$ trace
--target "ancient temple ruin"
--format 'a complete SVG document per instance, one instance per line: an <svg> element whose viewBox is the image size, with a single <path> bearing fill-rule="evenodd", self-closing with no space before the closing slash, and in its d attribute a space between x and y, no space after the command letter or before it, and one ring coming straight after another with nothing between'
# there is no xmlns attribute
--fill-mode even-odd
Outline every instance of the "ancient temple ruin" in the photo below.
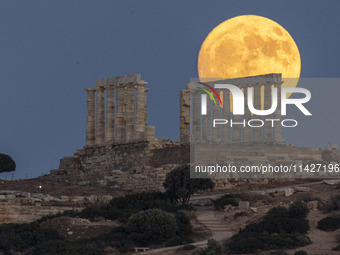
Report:
<svg viewBox="0 0 340 255"><path fill-rule="evenodd" d="M148 88L145 88L146 82L140 79L140 75L129 75L111 78L98 79L95 88L86 88L87 95L86 147L90 147L96 145L121 144L135 141L150 140L155 139L155 126L147 126L147 94ZM216 107L212 108L213 115L204 116L202 122L198 122L200 114L199 107L190 107L199 105L202 94L202 90L191 93L190 89L196 82L192 82L187 85L186 90L180 90L180 143L189 143L191 139L196 142L200 141L207 142L212 141L225 144L274 143L283 143L282 132L282 128L279 124L273 127L267 121L262 128L252 128L247 126L237 125L232 128L227 126L221 126L221 129L212 128L211 121L212 118L224 118L232 120L237 123L245 122L253 118L247 106L244 117L233 115L231 109L231 94L228 90L224 90L221 94L223 98L223 109ZM259 76L209 82L207 84L222 83L231 83L236 85L244 91L245 97L247 97L247 88L252 86L254 97L254 108L261 109L261 100L264 104L264 109L271 108L271 92L273 87L280 88L282 83L281 78L281 74L270 74ZM280 108L278 106L272 118L281 119ZM208 112L210 112L212 105L208 103ZM221 88L216 91L221 92Z"/></svg>
<svg viewBox="0 0 340 255"><path fill-rule="evenodd" d="M99 186L129 192L136 192L148 190L162 190L166 174L179 165L191 163L190 146L190 141L200 144L216 144L225 161L241 164L259 162L274 164L320 162L340 162L340 151L336 148L316 148L298 147L294 145L284 143L281 126L272 127L268 125L258 128L251 128L240 125L233 127L223 126L217 131L211 128L211 118L219 116L241 122L255 118L247 110L243 116L234 116L230 110L230 96L228 91L223 93L223 107L207 106L212 115L199 118L192 118L201 113L192 106L199 105L202 92L196 93L190 93L190 88L195 82L189 83L185 90L180 91L179 103L180 107L179 117L180 141L172 141L167 138L155 138L155 128L147 125L147 93L146 82L141 80L139 75L130 75L111 78L99 79L95 88L87 88L87 101L86 144L83 149L77 150L74 155L62 158L58 170L52 170L50 175L45 177L54 180L79 185ZM270 92L273 87L280 87L282 83L280 74L270 74L266 75L211 82L208 84L221 83L229 83L239 86L246 94L248 86L253 87L254 101L254 107L267 109L271 107ZM215 179L216 189L229 189L233 187L232 181L238 182L227 178ZM214 150L209 150L204 153L205 158L213 158L217 155ZM273 114L272 118L280 119L279 108ZM258 178L253 180L258 182L264 179Z"/></svg>
<svg viewBox="0 0 340 255"><path fill-rule="evenodd" d="M195 142L211 142L225 144L273 143L280 144L284 143L282 136L282 129L281 125L276 125L272 128L272 123L267 122L261 127L253 128L242 124L254 119L246 104L248 103L245 99L245 112L244 116L232 115L231 104L232 97L229 90L225 90L221 93L222 89L215 89L221 95L223 102L223 109L214 106L209 102L207 105L207 113L213 112L200 119L201 112L200 111L201 97L205 92L201 90L191 90L198 82L192 82L187 85L186 90L180 90L180 138L182 143ZM270 109L272 101L271 98L272 87L281 88L282 83L281 74L270 74L258 76L215 81L206 83L212 86L215 84L232 84L237 86L243 90L246 99L249 87L253 88L254 108L261 109L261 101L265 109ZM219 128L212 128L212 119L227 119L239 124L232 127L224 125ZM272 117L277 120L281 120L281 110L279 103ZM280 98L280 89L278 89L279 94L277 98Z"/></svg>
<svg viewBox="0 0 340 255"><path fill-rule="evenodd" d="M147 126L147 98L146 94L149 89L145 88L146 82L141 80L139 75L130 75L111 78L98 79L96 83L96 88L88 88L84 90L87 92L87 111L86 134L86 147L97 145L104 145L116 143L129 143L127 142L155 139L155 128L152 126Z"/></svg>

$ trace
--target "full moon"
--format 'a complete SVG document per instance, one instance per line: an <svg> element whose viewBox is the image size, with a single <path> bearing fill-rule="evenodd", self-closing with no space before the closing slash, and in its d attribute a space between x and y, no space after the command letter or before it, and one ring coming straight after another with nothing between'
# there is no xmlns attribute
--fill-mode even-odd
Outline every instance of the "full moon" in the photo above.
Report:
<svg viewBox="0 0 340 255"><path fill-rule="evenodd" d="M300 76L301 66L300 54L297 46L290 34L280 25L272 20L264 17L252 15L239 16L226 20L213 29L208 35L201 46L198 58L198 75L201 80L211 80L235 78L241 77L261 75L272 73L281 73L284 82L283 86L288 87L295 87Z"/></svg>

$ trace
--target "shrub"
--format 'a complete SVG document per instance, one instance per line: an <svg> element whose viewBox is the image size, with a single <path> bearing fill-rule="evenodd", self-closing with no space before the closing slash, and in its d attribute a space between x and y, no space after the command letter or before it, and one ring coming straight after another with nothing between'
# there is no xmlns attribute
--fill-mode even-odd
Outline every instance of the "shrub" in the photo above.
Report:
<svg viewBox="0 0 340 255"><path fill-rule="evenodd" d="M336 230L340 228L340 218L331 217L327 217L323 219L322 219L318 222L318 226L317 226L320 230L327 231L332 231Z"/></svg>
<svg viewBox="0 0 340 255"><path fill-rule="evenodd" d="M96 219L96 218L100 218L100 217L109 219L114 220L117 218L117 215L110 210L109 211L109 207L101 207L103 208L97 207L88 207L79 212L78 215L79 217L88 219L92 221Z"/></svg>
<svg viewBox="0 0 340 255"><path fill-rule="evenodd" d="M275 252L271 252L270 255L288 255L286 252L282 251L273 251Z"/></svg>
<svg viewBox="0 0 340 255"><path fill-rule="evenodd" d="M242 230L237 235L233 236L229 244L229 248L236 253L250 253L255 252L260 249L263 250L293 248L306 245L310 243L310 239L307 237L300 234L306 234L309 229L309 222L305 218L308 212L306 209L304 204L300 202L295 202L288 209L284 207L275 207L268 211L264 218L260 222L249 224Z"/></svg>
<svg viewBox="0 0 340 255"><path fill-rule="evenodd" d="M192 233L192 229L190 224L190 220L188 218L183 212L180 212L175 214L176 222L177 227L178 227L176 231L176 235L180 237L181 242L180 242L175 245L178 245L184 243L188 243L192 242L191 238L190 237Z"/></svg>
<svg viewBox="0 0 340 255"><path fill-rule="evenodd" d="M219 198L215 201L214 200L214 204L215 210L223 210L226 205L238 206L238 201L237 197L239 196L232 194L226 194Z"/></svg>
<svg viewBox="0 0 340 255"><path fill-rule="evenodd" d="M288 248L289 249L310 244L311 243L310 239L306 236L302 235L288 234L273 235L264 234L258 238L261 238L265 244L267 249L280 249L284 248L284 249Z"/></svg>
<svg viewBox="0 0 340 255"><path fill-rule="evenodd" d="M8 155L0 153L0 173L3 172L10 172L15 170L16 168L16 164L12 158Z"/></svg>
<svg viewBox="0 0 340 255"><path fill-rule="evenodd" d="M26 250L31 247L35 247L39 244L45 242L49 240L60 240L64 239L54 230L50 229L45 229L41 227L36 223L24 224L15 224L11 223L9 224L4 224L0 226L0 249L7 251L13 250L17 251L22 252Z"/></svg>
<svg viewBox="0 0 340 255"><path fill-rule="evenodd" d="M126 224L113 230L112 231L97 238L96 241L105 243L116 248L122 253L130 251L134 244L145 245L164 242L165 246L170 246L182 244L186 244L192 242L191 238L192 230L190 222L183 209L188 210L193 208L188 205L178 205L171 202L164 193L158 192L144 192L125 196L112 199L107 207L84 210L80 215L82 217L96 217L100 216L105 218L118 219ZM170 220L166 219L170 216ZM166 229L171 228L170 231ZM158 233L157 231L163 232Z"/></svg>
<svg viewBox="0 0 340 255"><path fill-rule="evenodd" d="M130 238L135 242L141 245L157 244L168 240L175 237L178 228L176 223L176 219L174 215L163 211L158 209L149 209L151 210L142 211L138 213L131 216L128 220L125 226L126 231L130 234Z"/></svg>
<svg viewBox="0 0 340 255"><path fill-rule="evenodd" d="M165 181L164 181L163 185L166 191L167 196L173 201L179 202L183 204L187 204L189 202L191 195L200 190L211 189L214 187L214 184L210 178L190 178L190 165L183 165L176 168L166 175Z"/></svg>
<svg viewBox="0 0 340 255"><path fill-rule="evenodd" d="M340 195L334 195L336 196L332 196L326 206L326 210L329 212L336 211L340 209Z"/></svg>
<svg viewBox="0 0 340 255"><path fill-rule="evenodd" d="M258 250L283 249L281 248L288 249L306 245L310 243L310 239L305 236L298 236L293 234L289 234L271 235L264 233L256 233L242 232L232 238L229 244L229 248L236 253L250 253L255 252Z"/></svg>
<svg viewBox="0 0 340 255"><path fill-rule="evenodd" d="M298 251L293 254L295 255L307 255L309 254L305 251Z"/></svg>
<svg viewBox="0 0 340 255"><path fill-rule="evenodd" d="M52 254L75 255L104 255L104 251L97 249L85 247L87 246L85 245L73 242L66 240L51 240L41 244L31 255Z"/></svg>
<svg viewBox="0 0 340 255"><path fill-rule="evenodd" d="M207 244L207 248L201 251L200 254L201 255L222 255L223 253L223 249L221 245L214 239L209 239Z"/></svg>
<svg viewBox="0 0 340 255"><path fill-rule="evenodd" d="M122 222L126 223L131 216L141 212L145 213L151 209L163 209L155 211L160 211L164 214L171 217L170 223L176 225L171 230L167 231L170 235L164 242L168 246L191 243L192 241L191 237L192 231L190 221L186 215L187 214L193 214L188 210L194 210L192 206L188 205L179 205L171 201L164 193L158 192L145 192L141 193L132 194L122 197L113 198L107 206L97 207L88 207L81 212L73 211L67 211L49 216L45 216L34 222L39 224L47 220L63 216L87 218L92 220L98 217L101 217L111 219L117 219ZM145 240L143 232L130 234L130 229L126 228L127 224L125 225L114 229L110 232L93 239L90 243L96 244L98 247L102 248L106 245L112 246L118 249L120 253L125 253L131 251L134 244L137 243L136 238L144 239L140 243L153 243L149 240L155 239L157 243L164 241L157 241L157 239L163 235L149 233L149 237ZM151 232L160 227L154 222L154 227ZM157 238L151 238L152 235L156 236ZM146 220L141 222L147 224ZM155 221L158 220L154 218L151 220ZM166 211L172 213L164 213Z"/></svg>
<svg viewBox="0 0 340 255"><path fill-rule="evenodd" d="M183 241L180 237L176 235L176 236L173 237L169 239L165 242L165 246L168 247L180 245L185 243L189 243L187 242L183 242Z"/></svg>
<svg viewBox="0 0 340 255"><path fill-rule="evenodd" d="M197 247L196 246L188 244L186 245L184 245L182 249L183 250L193 250Z"/></svg>
<svg viewBox="0 0 340 255"><path fill-rule="evenodd" d="M332 250L336 251L340 251L340 245L337 245L337 246L332 249Z"/></svg>
<svg viewBox="0 0 340 255"><path fill-rule="evenodd" d="M264 218L261 222L254 225L250 225L249 230L253 232L258 232L279 233L296 233L305 234L309 229L309 224L308 220L304 219L307 215L309 211L305 204L299 201L292 203L289 209L281 206L275 207L268 211Z"/></svg>
<svg viewBox="0 0 340 255"><path fill-rule="evenodd" d="M245 227L246 228L242 231L249 232L266 232L270 234L277 233L293 233L306 234L309 229L309 225L308 220L304 219L295 218L279 217L267 217L268 215L267 214L263 221L259 221L261 222L251 224Z"/></svg>
<svg viewBox="0 0 340 255"><path fill-rule="evenodd" d="M112 246L118 249L119 252L124 253L131 251L133 246L133 242L130 238L129 234L128 234L123 226L120 226L115 228L111 231L96 238L95 241L102 241L108 245L108 246Z"/></svg>
<svg viewBox="0 0 340 255"><path fill-rule="evenodd" d="M278 207L273 207L273 208L269 210L265 216L265 219L273 219L277 218L288 217L288 209L282 206L276 206Z"/></svg>
<svg viewBox="0 0 340 255"><path fill-rule="evenodd" d="M309 211L309 209L306 204L300 201L296 201L290 205L288 209L288 213L290 217L304 218L308 215Z"/></svg>
<svg viewBox="0 0 340 255"><path fill-rule="evenodd" d="M72 210L68 210L63 212L59 212L56 214L52 215L48 215L44 216L39 219L35 221L36 223L40 224L48 220L50 220L56 218L65 216L70 217L75 217L79 216L80 212L78 211Z"/></svg>
<svg viewBox="0 0 340 255"><path fill-rule="evenodd" d="M248 214L246 212L243 211L235 213L233 217L235 218L233 219L235 219L242 216L246 216Z"/></svg>
<svg viewBox="0 0 340 255"><path fill-rule="evenodd" d="M264 244L261 239L259 239L255 233L250 233L244 232L233 236L229 244L229 248L234 252L239 253L250 253L255 252L258 250L263 250L264 248Z"/></svg>
<svg viewBox="0 0 340 255"><path fill-rule="evenodd" d="M4 224L0 226L0 251L2 251L6 254L14 254L13 251L25 254L30 250L29 254L35 255L42 254L54 254L77 255L102 255L104 254L103 250L87 247L88 243L73 242L65 239L58 234L55 230L42 228L36 222L28 224Z"/></svg>
<svg viewBox="0 0 340 255"><path fill-rule="evenodd" d="M189 210L193 208L187 205L183 207L176 204L171 201L164 193L158 192L143 192L141 193L137 193L115 198L113 198L107 206L101 207L90 207L83 210L79 215L79 217L86 218L92 220L97 217L102 217L108 219L115 220L117 219L122 222L125 223L132 214L135 214L141 211L151 209L160 209L164 211L171 212L177 212L178 210L185 209Z"/></svg>

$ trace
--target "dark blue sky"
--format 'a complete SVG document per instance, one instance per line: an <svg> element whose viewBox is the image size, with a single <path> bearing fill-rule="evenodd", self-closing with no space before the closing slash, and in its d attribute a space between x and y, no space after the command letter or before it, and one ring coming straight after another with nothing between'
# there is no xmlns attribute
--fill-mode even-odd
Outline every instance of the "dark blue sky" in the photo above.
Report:
<svg viewBox="0 0 340 255"><path fill-rule="evenodd" d="M57 168L61 157L73 154L76 148L82 148L85 143L86 95L84 88L95 86L96 79L138 73L142 73L142 79L148 82L151 89L148 93L148 117L149 125L156 125L156 137L168 137L175 140L179 138L178 115L178 98L179 90L185 88L191 77L197 77L197 57L200 46L207 34L216 26L225 20L238 15L251 14L263 16L272 19L280 24L292 35L300 50L302 65L301 77L339 77L340 43L340 1L285 0L247 1L202 1L198 0L186 1L111 1L45 1L4 1L0 2L0 79L1 83L0 104L0 152L10 154L18 164L14 178L29 176L33 177ZM11 172L0 176L10 178Z"/></svg>

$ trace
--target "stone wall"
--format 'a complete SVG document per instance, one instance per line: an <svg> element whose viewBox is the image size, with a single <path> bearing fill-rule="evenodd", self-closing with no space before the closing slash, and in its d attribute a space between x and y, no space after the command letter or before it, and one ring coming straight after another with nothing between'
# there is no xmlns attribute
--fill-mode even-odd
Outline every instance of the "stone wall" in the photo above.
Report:
<svg viewBox="0 0 340 255"><path fill-rule="evenodd" d="M43 216L52 215L69 210L81 210L88 206L108 203L112 198L112 196L101 196L93 195L85 197L86 196L66 196L54 197L47 194L16 191L10 191L2 190L0 193L0 224L7 223L22 223L31 222L41 218Z"/></svg>
<svg viewBox="0 0 340 255"><path fill-rule="evenodd" d="M76 152L73 156L64 158L60 160L60 166L58 170L51 171L51 175L45 177L72 184L82 185L101 186L123 191L162 190L162 184L167 173L179 165L189 163L190 159L189 150L189 145L173 141L169 142L168 139L157 139L153 141L144 141L121 144L115 144L103 146L96 146L85 148Z"/></svg>
<svg viewBox="0 0 340 255"><path fill-rule="evenodd" d="M168 141L168 139L156 139L156 140L104 146L96 146L77 151L73 156L64 158L60 160L60 166L59 170L52 171L46 178L51 178L57 181L80 185L108 187L117 190L128 192L137 192L149 190L163 190L162 184L165 178L166 174L179 165L190 163L190 149L188 144L181 144L175 141ZM220 153L222 149L227 161L236 164L248 164L253 161L260 162L269 162L273 164L283 162L299 163L318 162L340 162L340 156L339 150L335 148L303 148L292 145L279 145L257 144L244 146L235 144L222 147L219 147ZM238 184L233 180L226 179L215 179L217 190L229 189ZM214 157L214 150L206 150L206 144L204 156L210 159ZM256 179L248 181L259 183ZM267 182L267 180L262 180L260 182Z"/></svg>

